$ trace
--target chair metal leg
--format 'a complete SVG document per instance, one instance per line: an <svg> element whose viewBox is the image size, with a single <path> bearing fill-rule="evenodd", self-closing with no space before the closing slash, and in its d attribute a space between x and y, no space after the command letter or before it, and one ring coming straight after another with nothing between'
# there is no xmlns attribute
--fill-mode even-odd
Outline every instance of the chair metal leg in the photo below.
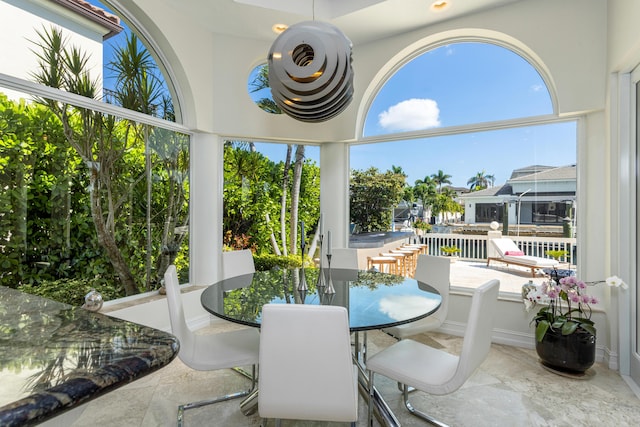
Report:
<svg viewBox="0 0 640 427"><path fill-rule="evenodd" d="M369 385L368 406L368 410L367 427L373 427L373 408L374 386L374 371L369 371L369 379L368 377Z"/></svg>
<svg viewBox="0 0 640 427"><path fill-rule="evenodd" d="M252 371L253 375L249 376L252 380L251 387L249 390L233 393L210 399L179 405L177 417L177 427L183 427L184 421L184 411L186 410L226 401L246 396L250 394L255 389L256 383L256 366L252 364ZM248 376L248 373L237 371L243 375Z"/></svg>
<svg viewBox="0 0 640 427"><path fill-rule="evenodd" d="M404 385L402 383L398 382L397 385L399 391L402 392L403 392L403 389ZM408 386L408 392L410 393L416 391L416 389L414 387Z"/></svg>
<svg viewBox="0 0 640 427"><path fill-rule="evenodd" d="M405 406L409 412L413 415L426 421L430 424L440 427L449 427L448 425L441 422L435 419L427 414L416 409L412 406L408 399L408 393L409 393L407 385L403 385L403 397Z"/></svg>

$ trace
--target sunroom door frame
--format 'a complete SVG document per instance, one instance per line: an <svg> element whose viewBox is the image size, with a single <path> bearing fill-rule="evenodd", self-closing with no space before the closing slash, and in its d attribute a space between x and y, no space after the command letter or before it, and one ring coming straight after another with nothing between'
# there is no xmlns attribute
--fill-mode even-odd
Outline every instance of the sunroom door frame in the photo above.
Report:
<svg viewBox="0 0 640 427"><path fill-rule="evenodd" d="M618 347L620 354L620 373L639 396L640 394L640 320L638 308L640 304L637 283L640 272L638 267L640 259L640 219L638 215L640 182L640 65L630 72L615 74L610 81L613 95L611 106L611 170L612 174L611 198L612 216L611 233L614 238L611 249L611 267L613 274L619 275L629 286L628 290L617 289L618 332Z"/></svg>

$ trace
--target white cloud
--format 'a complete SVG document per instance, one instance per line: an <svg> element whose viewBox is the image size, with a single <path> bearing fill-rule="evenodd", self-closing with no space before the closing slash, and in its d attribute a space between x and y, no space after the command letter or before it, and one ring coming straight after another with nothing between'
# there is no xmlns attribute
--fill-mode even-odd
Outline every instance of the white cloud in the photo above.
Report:
<svg viewBox="0 0 640 427"><path fill-rule="evenodd" d="M385 129L395 131L404 131L421 130L440 126L439 113L439 109L436 101L429 99L415 99L415 98L400 102L379 114L379 124Z"/></svg>
<svg viewBox="0 0 640 427"><path fill-rule="evenodd" d="M531 86L531 90L535 92L538 92L544 89L544 85L540 84L536 84Z"/></svg>

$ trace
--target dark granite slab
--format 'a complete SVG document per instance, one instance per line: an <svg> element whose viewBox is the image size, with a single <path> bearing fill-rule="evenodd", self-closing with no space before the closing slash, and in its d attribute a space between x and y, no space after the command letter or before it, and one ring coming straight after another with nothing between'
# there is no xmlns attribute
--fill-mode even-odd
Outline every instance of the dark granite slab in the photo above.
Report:
<svg viewBox="0 0 640 427"><path fill-rule="evenodd" d="M178 354L179 346L177 338L166 332L53 301L0 286L0 426L19 426L36 424L146 375L168 364Z"/></svg>
<svg viewBox="0 0 640 427"><path fill-rule="evenodd" d="M369 233L362 233L350 236L349 243L349 248L376 248L385 246L387 244L395 241L406 240L415 235L413 232L371 232Z"/></svg>

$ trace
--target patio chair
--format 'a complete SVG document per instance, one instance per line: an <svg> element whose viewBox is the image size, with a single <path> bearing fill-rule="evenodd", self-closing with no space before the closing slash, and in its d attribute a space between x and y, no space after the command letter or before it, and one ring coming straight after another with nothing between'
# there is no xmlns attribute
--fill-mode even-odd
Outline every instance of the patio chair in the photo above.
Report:
<svg viewBox="0 0 640 427"><path fill-rule="evenodd" d="M248 249L243 249L245 250L226 251L222 253L222 273L223 279L225 279L255 272L255 267L252 252Z"/></svg>
<svg viewBox="0 0 640 427"><path fill-rule="evenodd" d="M450 284L450 278L451 264L449 258L425 255L419 255L415 276L418 281L420 287L420 282L427 284L435 288L441 295L441 304L436 312L422 319L409 323L383 329L384 332L398 339L403 339L413 335L434 330L440 327L445 320L448 312L448 304Z"/></svg>
<svg viewBox="0 0 640 427"><path fill-rule="evenodd" d="M402 340L372 356L368 360L366 366L369 373L369 415L367 425L372 425L372 408L374 373L383 375L402 384L404 403L410 413L432 424L441 426L445 425L426 414L414 408L408 400L408 390L409 386L421 391L436 395L450 394L460 388L487 357L490 349L494 315L499 289L499 281L494 279L476 288L473 295L460 355L458 356L409 339Z"/></svg>
<svg viewBox="0 0 640 427"><path fill-rule="evenodd" d="M172 332L178 339L180 343L180 348L178 356L183 363L193 369L203 371L224 369L252 365L252 380L250 389L198 402L183 404L178 407L177 425L182 427L183 423L184 410L246 396L255 388L255 370L259 357L259 333L254 327L230 332L206 334L196 334L187 326L175 265L170 265L166 271L164 278Z"/></svg>
<svg viewBox="0 0 640 427"><path fill-rule="evenodd" d="M258 410L261 417L267 419L275 418L278 426L280 419L350 422L353 427L358 416L358 395L357 372L352 360L348 314L346 308L341 306L290 304L265 304L262 311Z"/></svg>
<svg viewBox="0 0 640 427"><path fill-rule="evenodd" d="M488 245L491 245L488 249L490 254L487 258L487 266L489 266L491 261L501 262L508 265L514 265L527 268L531 270L532 277L536 276L536 269L555 268L559 267L559 262L555 259L526 255L511 239L503 237L503 238L490 239Z"/></svg>
<svg viewBox="0 0 640 427"><path fill-rule="evenodd" d="M359 266L358 265L358 260L357 249L347 248L332 248L331 269L346 269L357 270Z"/></svg>

